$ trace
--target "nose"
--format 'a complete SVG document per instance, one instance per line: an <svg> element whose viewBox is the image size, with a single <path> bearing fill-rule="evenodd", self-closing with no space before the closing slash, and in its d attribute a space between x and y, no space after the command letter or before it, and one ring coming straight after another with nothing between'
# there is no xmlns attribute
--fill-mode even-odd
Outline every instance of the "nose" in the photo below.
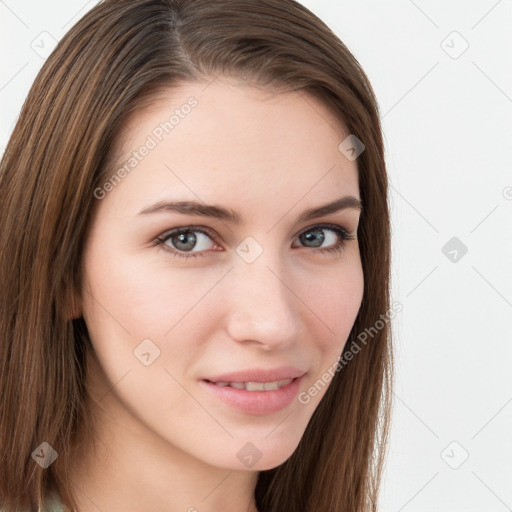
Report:
<svg viewBox="0 0 512 512"><path fill-rule="evenodd" d="M304 307L290 277L291 273L284 270L284 265L280 264L277 257L272 257L267 250L255 261L249 264L241 260L235 262L235 266L224 281L223 297L226 297L227 317L227 330L233 340L243 343L252 343L265 350L288 349L298 340L301 329L300 307Z"/></svg>

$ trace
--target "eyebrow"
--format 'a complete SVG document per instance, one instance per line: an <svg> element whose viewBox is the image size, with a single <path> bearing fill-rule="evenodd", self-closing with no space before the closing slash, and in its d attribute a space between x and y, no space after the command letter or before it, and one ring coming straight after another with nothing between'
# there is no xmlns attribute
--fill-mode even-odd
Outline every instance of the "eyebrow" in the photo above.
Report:
<svg viewBox="0 0 512 512"><path fill-rule="evenodd" d="M229 222L233 224L239 225L244 222L244 218L237 211L214 205L209 205L195 201L161 201L153 205L145 208L138 213L142 215L167 212L189 215L195 215ZM362 201L354 196L346 196L329 203L305 210L297 219L298 223L305 222L323 216L336 213L343 210L350 209L362 210Z"/></svg>

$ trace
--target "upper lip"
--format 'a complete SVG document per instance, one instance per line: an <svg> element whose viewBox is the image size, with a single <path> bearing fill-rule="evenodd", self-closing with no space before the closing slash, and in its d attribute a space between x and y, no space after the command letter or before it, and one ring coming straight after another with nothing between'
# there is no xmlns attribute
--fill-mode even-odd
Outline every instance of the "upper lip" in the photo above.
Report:
<svg viewBox="0 0 512 512"><path fill-rule="evenodd" d="M290 379L303 376L306 372L297 368L288 366L271 369L267 369L257 368L237 371L210 377L203 379L213 382L260 382L264 383Z"/></svg>

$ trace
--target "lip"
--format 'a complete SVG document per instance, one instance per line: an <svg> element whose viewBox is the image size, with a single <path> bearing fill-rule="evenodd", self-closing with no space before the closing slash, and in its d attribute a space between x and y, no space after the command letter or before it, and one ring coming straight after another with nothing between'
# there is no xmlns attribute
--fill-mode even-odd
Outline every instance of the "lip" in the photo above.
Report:
<svg viewBox="0 0 512 512"><path fill-rule="evenodd" d="M206 380L201 380L200 384L207 391L235 409L246 414L255 415L270 415L289 406L294 400L298 392L304 375L296 377L290 384L275 390L261 391L250 391L243 389L232 388L228 386L222 387ZM285 380L280 378L266 380L252 380L258 382L270 382L274 380ZM225 374L231 377L236 374ZM227 380L230 382L237 382L236 380ZM240 379L238 382L247 382Z"/></svg>
<svg viewBox="0 0 512 512"><path fill-rule="evenodd" d="M289 366L287 366L265 370L267 369L258 368L243 370L229 373L225 373L217 376L206 377L203 379L213 382L270 382L288 379L294 379L303 376L306 372L297 368Z"/></svg>

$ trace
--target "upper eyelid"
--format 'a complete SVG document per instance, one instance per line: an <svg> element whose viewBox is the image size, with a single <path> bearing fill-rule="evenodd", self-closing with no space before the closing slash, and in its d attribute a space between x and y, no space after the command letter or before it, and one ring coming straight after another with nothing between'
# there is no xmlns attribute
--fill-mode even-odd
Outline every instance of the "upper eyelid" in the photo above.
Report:
<svg viewBox="0 0 512 512"><path fill-rule="evenodd" d="M156 238L159 239L164 239L170 236L175 233L188 232L198 231L203 233L207 235L214 240L217 236L215 232L209 228L202 226L198 226L193 225L189 226L186 226L174 228L170 230L164 232Z"/></svg>

